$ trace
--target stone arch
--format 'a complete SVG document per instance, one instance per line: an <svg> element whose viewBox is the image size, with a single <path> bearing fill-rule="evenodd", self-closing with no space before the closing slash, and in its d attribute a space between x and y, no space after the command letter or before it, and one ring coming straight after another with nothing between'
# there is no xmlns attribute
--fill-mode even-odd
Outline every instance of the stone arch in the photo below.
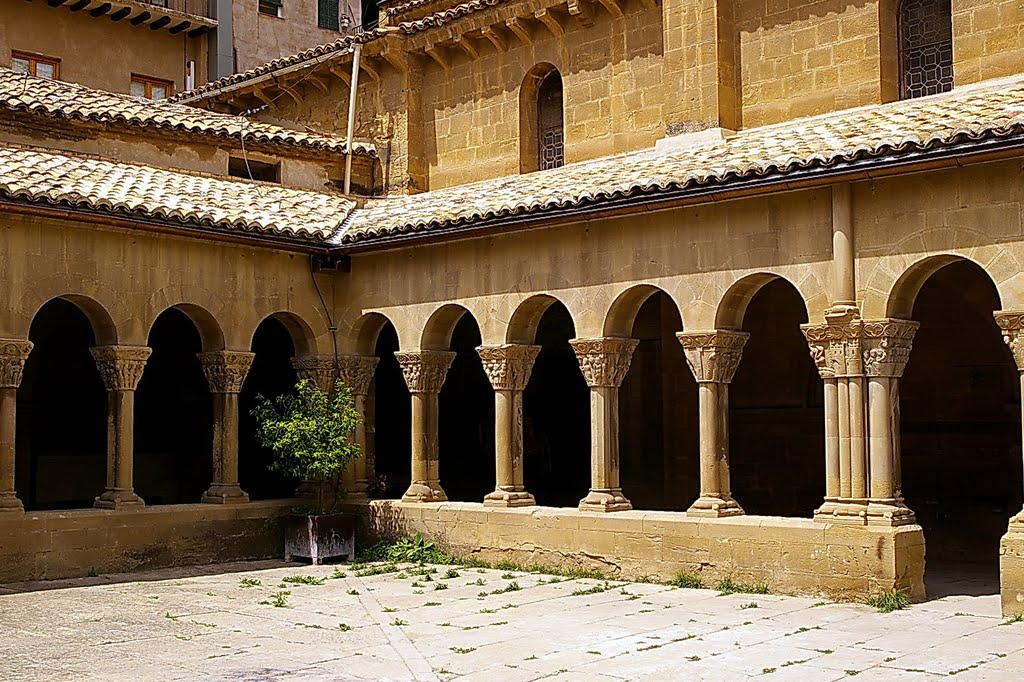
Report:
<svg viewBox="0 0 1024 682"><path fill-rule="evenodd" d="M289 311L279 311L271 314L262 319L254 330L250 338L250 348L260 325L267 319L273 319L281 323L290 335L297 358L318 355L318 348L315 335L312 328L301 316Z"/></svg>
<svg viewBox="0 0 1024 682"><path fill-rule="evenodd" d="M226 348L225 338L222 327L213 315L205 308L199 305L191 303L179 303L168 307L178 310L187 316L195 326L199 333L202 344L203 352L222 350ZM147 339L152 330L152 327L163 311L152 319L147 334Z"/></svg>
<svg viewBox="0 0 1024 682"><path fill-rule="evenodd" d="M509 321L505 337L506 343L532 344L535 340L539 323L544 314L550 306L557 302L569 309L565 302L549 294L536 294L522 301L513 313Z"/></svg>
<svg viewBox="0 0 1024 682"><path fill-rule="evenodd" d="M466 313L471 314L468 309L461 305L453 303L449 303L442 306L432 313L425 324L421 337L420 348L424 350L448 350L456 326Z"/></svg>
<svg viewBox="0 0 1024 682"><path fill-rule="evenodd" d="M744 317L748 306L753 297L766 285L776 280L784 280L799 292L804 302L805 312L809 312L807 298L797 285L784 276L769 272L759 272L744 276L732 284L722 297L716 310L715 325L716 329L740 330L743 326Z"/></svg>
<svg viewBox="0 0 1024 682"><path fill-rule="evenodd" d="M526 73L519 92L520 134L520 172L526 173L538 170L542 167L540 143L541 123L540 119L541 109L540 98L546 85L553 85L553 79L557 79L558 100L561 102L563 92L560 71L553 63L543 62L534 66ZM559 133L564 134L564 113ZM564 164L564 150L561 155ZM564 146L564 136L561 142Z"/></svg>
<svg viewBox="0 0 1024 682"><path fill-rule="evenodd" d="M46 302L36 310L36 313L52 300L59 299L72 304L82 312L88 320L95 336L96 345L116 345L118 341L118 334L116 326L111 316L104 306L91 297L77 294L64 294L53 298Z"/></svg>
<svg viewBox="0 0 1024 682"><path fill-rule="evenodd" d="M606 316L603 327L603 336L627 338L631 336L634 323L641 308L655 294L662 293L674 302L681 318L681 312L678 305L669 293L659 287L649 284L640 284L631 287L620 293L612 303Z"/></svg>
<svg viewBox="0 0 1024 682"><path fill-rule="evenodd" d="M380 333L389 324L394 327L393 321L383 314L378 312L369 312L364 314L353 324L350 339L350 345L356 354L369 356L374 355Z"/></svg>
<svg viewBox="0 0 1024 682"><path fill-rule="evenodd" d="M890 290L886 306L886 316L891 318L912 319L914 304L921 289L930 278L941 269L955 262L966 261L974 264L989 277L998 295L999 291L998 285L984 267L972 259L957 254L941 254L924 258L915 262L902 273Z"/></svg>

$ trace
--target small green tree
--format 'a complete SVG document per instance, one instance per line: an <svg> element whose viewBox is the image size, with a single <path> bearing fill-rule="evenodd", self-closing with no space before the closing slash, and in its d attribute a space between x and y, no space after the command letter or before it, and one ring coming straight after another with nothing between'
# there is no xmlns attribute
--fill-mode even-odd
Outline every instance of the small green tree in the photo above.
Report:
<svg viewBox="0 0 1024 682"><path fill-rule="evenodd" d="M251 411L258 424L256 436L259 442L276 454L270 469L318 483L318 513L327 513L325 506L325 489L330 482L332 493L330 512L337 507L340 477L347 464L362 455L361 447L350 438L360 419L354 405L351 390L337 383L332 395L328 396L308 380L300 380L296 386L296 395L283 394L270 401L261 395L257 395L257 406Z"/></svg>

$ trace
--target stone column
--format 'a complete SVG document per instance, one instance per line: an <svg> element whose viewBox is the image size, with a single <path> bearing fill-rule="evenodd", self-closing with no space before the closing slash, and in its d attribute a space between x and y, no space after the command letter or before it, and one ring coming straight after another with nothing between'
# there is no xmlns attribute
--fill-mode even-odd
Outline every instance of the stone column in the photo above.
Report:
<svg viewBox="0 0 1024 682"><path fill-rule="evenodd" d="M1024 311L996 311L994 314L996 322L1000 329L1004 340L1012 354L1020 375L1020 383L1022 391L1022 424L1024 424ZM1024 533L1024 509L1011 518L1010 524L1011 531Z"/></svg>
<svg viewBox="0 0 1024 682"><path fill-rule="evenodd" d="M33 346L30 341L14 339L0 339L0 512L23 512L23 504L17 496L15 488L15 474L16 394L21 382L25 363Z"/></svg>
<svg viewBox="0 0 1024 682"><path fill-rule="evenodd" d="M898 382L908 362L914 336L920 323L906 320L884 319L863 322L863 365L868 384L866 400L868 417L869 491L866 520L869 525L903 525L915 523L915 516L903 501L899 471L899 440L900 436Z"/></svg>
<svg viewBox="0 0 1024 682"><path fill-rule="evenodd" d="M676 335L682 345L687 363L698 384L699 397L700 461L701 495L688 509L687 515L721 517L744 514L739 504L732 498L729 464L728 425L728 387L740 362L743 348L749 336L746 332L722 330L681 332Z"/></svg>
<svg viewBox="0 0 1024 682"><path fill-rule="evenodd" d="M214 414L213 463L213 480L211 486L203 495L202 502L220 504L244 503L249 501L249 497L241 488L238 481L238 430L239 426L238 399L245 378L255 357L253 353L230 351L214 351L197 354L213 397Z"/></svg>
<svg viewBox="0 0 1024 682"><path fill-rule="evenodd" d="M1007 533L1001 538L1000 549L1000 567L1001 603L1003 615L1008 616L1024 613L1024 509L1009 519ZM1021 390L1024 397L1024 311L996 311L994 315L1003 337L1013 356L1020 374ZM1022 424L1024 424L1024 399L1022 399Z"/></svg>
<svg viewBox="0 0 1024 682"><path fill-rule="evenodd" d="M609 512L631 510L632 506L622 493L620 481L618 418L618 390L628 370L633 353L638 343L636 339L614 338L597 338L593 339L574 339L569 342L575 352L585 379L591 390L591 487L589 493L579 504L580 511Z"/></svg>
<svg viewBox="0 0 1024 682"><path fill-rule="evenodd" d="M94 502L95 508L118 509L143 506L145 502L134 493L133 483L134 394L151 352L150 348L142 346L101 346L90 349L107 391L108 408L107 417L107 469L105 490Z"/></svg>
<svg viewBox="0 0 1024 682"><path fill-rule="evenodd" d="M422 350L395 353L411 394L412 406L412 480L409 488L402 497L402 502L413 503L446 501L447 497L439 482L438 421L439 394L447 372L456 354L444 351Z"/></svg>
<svg viewBox="0 0 1024 682"><path fill-rule="evenodd" d="M359 445L362 456L353 461L346 470L344 479L348 500L359 501L368 499L367 440L367 399L379 360L376 356L344 355L338 357L338 375L343 385L351 390L355 409L359 417L352 440Z"/></svg>
<svg viewBox="0 0 1024 682"><path fill-rule="evenodd" d="M533 495L527 492L524 485L523 440L523 392L529 380L533 365L540 350L540 346L507 344L495 346L481 346L476 348L495 393L495 421L496 490L485 496L484 506L509 507L531 506L536 504Z"/></svg>

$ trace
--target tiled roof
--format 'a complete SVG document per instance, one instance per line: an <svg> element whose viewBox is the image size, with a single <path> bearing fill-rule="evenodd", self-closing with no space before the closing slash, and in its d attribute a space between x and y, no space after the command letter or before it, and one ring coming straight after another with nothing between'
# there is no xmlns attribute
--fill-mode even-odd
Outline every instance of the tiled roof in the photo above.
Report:
<svg viewBox="0 0 1024 682"><path fill-rule="evenodd" d="M151 101L89 88L77 84L36 77L0 68L0 110L27 112L52 118L93 122L107 125L180 131L238 140L243 133L246 143L276 145L344 153L345 140L327 135L294 130L233 115L208 111L167 101ZM376 151L372 144L356 143L356 154L375 155Z"/></svg>
<svg viewBox="0 0 1024 682"><path fill-rule="evenodd" d="M107 211L112 213L205 227L321 241L331 236L356 204L338 195L287 188L280 185L169 170L29 147L0 144L0 196L39 203Z"/></svg>
<svg viewBox="0 0 1024 682"><path fill-rule="evenodd" d="M677 151L647 150L567 165L558 169L498 178L419 194L372 201L352 215L336 242L349 243L408 232L479 225L487 221L525 215L556 216L559 211L614 201L673 192L680 196L712 186L725 190L736 181L776 178L782 180L797 171L822 171L865 158L877 162L915 152L984 139L1024 135L1024 79L1017 77L920 99L866 107L797 120L777 125L744 130L729 139Z"/></svg>
<svg viewBox="0 0 1024 682"><path fill-rule="evenodd" d="M467 0L469 1L456 4L451 7L433 13L413 21L399 23L398 26L403 33L412 34L447 24L461 17L496 6L503 4L509 0Z"/></svg>

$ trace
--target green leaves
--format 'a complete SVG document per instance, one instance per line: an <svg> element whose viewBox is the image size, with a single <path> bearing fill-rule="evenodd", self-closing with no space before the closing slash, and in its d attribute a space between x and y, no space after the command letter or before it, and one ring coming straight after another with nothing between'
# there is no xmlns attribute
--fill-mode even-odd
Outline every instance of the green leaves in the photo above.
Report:
<svg viewBox="0 0 1024 682"><path fill-rule="evenodd" d="M309 381L303 380L296 385L296 393L281 395L272 400L257 395L257 406L251 411L258 424L256 436L261 445L273 451L276 456L269 467L273 470L305 480L325 481L339 476L347 464L362 455L360 446L350 438L361 418L354 406L351 390L339 384L331 397L325 394Z"/></svg>

